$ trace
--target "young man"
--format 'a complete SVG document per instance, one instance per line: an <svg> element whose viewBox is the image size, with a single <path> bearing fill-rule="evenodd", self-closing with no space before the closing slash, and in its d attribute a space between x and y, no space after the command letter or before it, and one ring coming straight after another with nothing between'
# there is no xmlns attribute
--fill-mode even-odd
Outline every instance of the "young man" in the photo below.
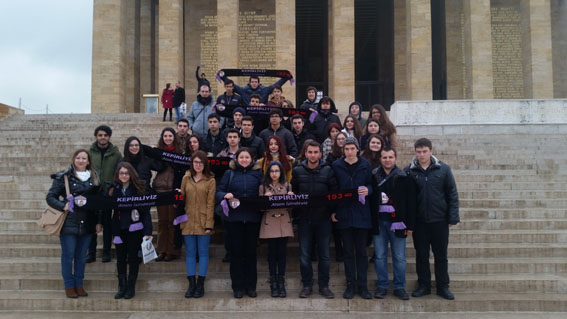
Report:
<svg viewBox="0 0 567 319"><path fill-rule="evenodd" d="M304 129L305 120L304 120L303 116L299 115L300 114L296 114L291 117L292 127L292 132L298 150L301 151L303 147L304 142L308 139L315 139L311 133Z"/></svg>
<svg viewBox="0 0 567 319"><path fill-rule="evenodd" d="M261 98L261 103L266 103L269 95L272 91L275 85L283 86L286 82L288 78L282 78L273 84L266 87L260 84L260 80L258 76L249 76L249 83L244 87L235 84L234 87L235 92L239 94L242 98L244 104L250 105L250 99L252 94L258 94ZM220 78L222 78L223 82L227 83L231 80L228 77L224 76Z"/></svg>
<svg viewBox="0 0 567 319"><path fill-rule="evenodd" d="M375 271L378 278L376 283L377 287L374 297L382 300L387 293L389 285L388 276L388 243L390 243L393 269L393 294L401 300L408 300L409 296L405 290L406 259L405 255L406 245L406 236L411 235L415 224L416 202L415 183L407 174L396 165L397 155L395 150L391 148L385 148L381 150L380 159L381 166L373 170L373 186L374 192L371 201L374 249L376 257L374 261Z"/></svg>
<svg viewBox="0 0 567 319"><path fill-rule="evenodd" d="M281 124L283 117L282 109L275 108L270 111L269 116L270 126L262 131L259 136L264 140L266 144L270 136L275 135L281 138L286 147L286 151L288 155L296 157L297 153L297 147L292 133L284 127Z"/></svg>
<svg viewBox="0 0 567 319"><path fill-rule="evenodd" d="M303 287L299 294L299 298L305 298L311 294L313 289L312 248L313 239L315 239L319 254L318 269L318 279L319 293L326 298L334 298L334 294L329 288L329 269L330 265L329 242L332 227L330 217L334 207L330 206L320 207L302 207L295 210L296 220L298 220L298 228L300 251L300 268ZM293 169L292 188L295 193L307 193L311 195L318 195L325 194L338 190L337 183L333 169L321 159L321 145L315 141L309 141L304 155L305 160Z"/></svg>
<svg viewBox="0 0 567 319"><path fill-rule="evenodd" d="M349 300L354 297L356 283L360 297L371 300L372 296L367 287L367 279L368 261L366 253L366 241L368 231L371 227L370 205L368 196L372 191L372 171L369 161L358 155L359 149L358 139L351 137L347 137L343 145L344 156L335 161L332 165L340 190L357 189L359 197L357 201L339 204L336 213L332 215L333 221L337 222L337 227L340 231L343 244L345 273L347 285L342 297Z"/></svg>
<svg viewBox="0 0 567 319"><path fill-rule="evenodd" d="M242 107L236 107L233 111L233 115L231 119L233 124L229 124L225 126L227 127L223 130L223 136L226 136L226 131L227 133L228 129L234 128L241 132L242 119L246 114L246 110Z"/></svg>
<svg viewBox="0 0 567 319"><path fill-rule="evenodd" d="M449 289L449 280L447 254L449 235L449 226L454 225L460 222L457 190L455 181L450 167L433 156L431 141L426 138L421 138L414 143L415 156L410 165L404 170L415 181L417 189L417 215L413 235L414 246L416 250L416 269L418 277L418 288L412 293L412 297L420 297L431 293L431 277L429 261L430 246L434 254L435 266L435 276L437 288L436 294L448 300L453 300L454 296Z"/></svg>
<svg viewBox="0 0 567 319"><path fill-rule="evenodd" d="M184 87L182 89L180 81L177 81L175 85L176 87L172 100L174 109L175 109L176 115L176 122L178 122L181 117L181 115L179 109L180 105L185 102L185 97L186 99Z"/></svg>
<svg viewBox="0 0 567 319"><path fill-rule="evenodd" d="M259 135L261 132L269 126L269 121L268 117L264 116L257 116L255 120L254 130L255 134ZM261 101L261 97L257 94L252 94L250 97L250 102L249 106L265 106Z"/></svg>
<svg viewBox="0 0 567 319"><path fill-rule="evenodd" d="M200 93L197 96L197 100L192 103L191 108L187 117L190 126L193 134L199 135L202 139L206 136L208 128L208 116L212 113L212 109L213 101L211 94L210 87L202 85L200 89ZM221 119L221 125L225 122Z"/></svg>
<svg viewBox="0 0 567 319"><path fill-rule="evenodd" d="M123 158L117 146L113 145L110 141L112 133L112 129L105 125L100 125L95 129L94 134L96 140L91 146L89 150L92 168L98 173L103 192L106 193L113 183L114 174L117 163ZM111 210L107 210L103 212L102 220L103 230L103 251L102 262L111 262L111 244L112 238L111 215ZM86 262L90 263L96 260L97 235L93 234Z"/></svg>
<svg viewBox="0 0 567 319"><path fill-rule="evenodd" d="M323 143L327 137L328 130L328 126L332 123L336 123L341 127L341 123L339 117L332 113L337 113L336 107L333 101L330 97L326 96L319 101L317 108L318 113L313 122L311 131L316 138L319 143Z"/></svg>
<svg viewBox="0 0 567 319"><path fill-rule="evenodd" d="M229 106L238 106L242 105L242 99L240 95L234 93L234 82L231 80L229 80L224 83L225 90L224 94L220 95L217 99L217 104L221 104ZM233 127L234 123L233 119L228 117L224 119L227 127Z"/></svg>
<svg viewBox="0 0 567 319"><path fill-rule="evenodd" d="M242 119L242 131L240 143L240 147L247 147L253 150L254 154L253 155L256 160L264 156L265 146L264 141L260 138L254 134L254 119L249 116L244 116Z"/></svg>
<svg viewBox="0 0 567 319"><path fill-rule="evenodd" d="M285 99L284 95L283 97L282 95L283 91L281 86L277 85L275 85L272 92L272 96L268 102L267 101L266 106L275 107L281 107L282 103Z"/></svg>
<svg viewBox="0 0 567 319"><path fill-rule="evenodd" d="M233 159L235 159L235 155L237 151L239 148L240 136L239 132L235 129L229 129L227 132L226 138L226 142L228 146L223 150L218 153L218 157L229 157Z"/></svg>
<svg viewBox="0 0 567 319"><path fill-rule="evenodd" d="M221 119L219 115L215 113L213 113L208 116L208 125L209 129L204 142L206 151L207 151L213 154L213 156L217 156L218 153L226 147L226 142L223 135L220 131L220 121Z"/></svg>
<svg viewBox="0 0 567 319"><path fill-rule="evenodd" d="M307 109L313 111L317 109L317 104L316 100L317 94L317 90L315 87L311 86L309 87L308 87L306 91L307 95L307 98L300 107L300 109Z"/></svg>
<svg viewBox="0 0 567 319"><path fill-rule="evenodd" d="M185 150L187 146L189 134L188 135L189 129L189 123L187 119L185 118L181 118L177 123L177 140L181 150Z"/></svg>

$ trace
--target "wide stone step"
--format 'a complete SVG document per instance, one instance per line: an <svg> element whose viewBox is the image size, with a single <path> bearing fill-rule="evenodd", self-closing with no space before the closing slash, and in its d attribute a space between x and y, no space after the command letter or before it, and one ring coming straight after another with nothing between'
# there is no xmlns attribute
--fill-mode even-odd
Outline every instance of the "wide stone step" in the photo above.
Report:
<svg viewBox="0 0 567 319"><path fill-rule="evenodd" d="M545 219L549 218L553 219L560 218L567 218L567 209L539 209L535 210L527 208L521 209L484 208L479 209L475 208L460 208L459 212L462 220L477 219Z"/></svg>
<svg viewBox="0 0 567 319"><path fill-rule="evenodd" d="M567 256L567 243L563 242L557 243L473 243L450 243L448 249L448 256L455 258L482 258L505 257L529 257L533 258L548 257L563 257ZM0 257L55 257L61 254L60 244L32 243L34 244L16 243L5 243L0 251ZM214 258L224 256L225 252L224 246L218 245L211 245L209 252L210 256ZM291 249L292 243L288 247L288 256L298 256L300 250L296 249ZM264 244L257 249L258 254L267 256L267 248ZM406 255L409 259L415 257L415 250L411 249L406 249ZM372 254L372 248L367 248L367 254ZM101 254L102 249L99 244L98 249L98 254Z"/></svg>
<svg viewBox="0 0 567 319"><path fill-rule="evenodd" d="M494 275L480 274L453 274L451 278L451 289L457 292L466 292L513 293L519 291L524 291L544 293L567 293L567 283L564 276L545 274L498 274ZM0 290L63 290L63 282L60 274L24 274L12 273L8 275L0 275ZM166 292L181 292L187 290L187 281L185 272L175 274L157 274L143 273L139 275L136 287L136 291L157 293ZM117 285L117 280L114 274L94 274L86 273L84 284L86 291L101 292L115 292ZM230 275L226 273L208 272L205 287L205 291L232 291L230 279ZM286 288L298 290L303 286L299 273L287 272L286 277ZM339 276L330 276L329 289L341 292L345 287L345 277ZM258 279L257 290L262 291L269 291L268 273L258 273ZM406 274L407 287L416 287L418 282L415 274ZM374 283L369 283L369 287L374 287ZM431 285L435 287L434 278Z"/></svg>
<svg viewBox="0 0 567 319"><path fill-rule="evenodd" d="M304 299L297 298L298 290L289 290L287 298L271 298L268 291L260 291L258 298L252 299L246 297L242 299L234 299L231 292L206 292L204 297L198 300L185 299L182 291L169 293L137 292L136 297L130 300L113 300L114 293L90 292L87 298L67 299L62 289L50 291L8 290L0 291L0 307L6 311L15 310L32 311L57 309L61 311L89 311L104 312L109 311L132 312L145 312L142 318L156 318L147 312L167 311L166 318L182 318L177 311L207 311L203 318L219 312L230 312L222 315L239 318L239 312L250 312L246 318L254 318L265 311L278 312L295 312L291 316L305 318L313 312L323 312L325 317L333 317L348 313L351 319L354 312L359 318L359 312L365 312L361 318L376 318L376 313L382 313L386 316L391 312L396 317L401 313L413 313L419 315L411 318L426 318L428 312L435 312L435 318L460 318L456 312L477 313L483 311L512 312L523 311L530 312L532 319L538 317L537 311L556 312L567 312L567 298L564 294L480 293L457 293L454 301L448 301L434 295L402 301L389 295L383 300L363 300L358 297L348 300L341 298L342 291L335 291L336 299L325 299L316 293ZM512 318L526 318L514 313ZM436 312L451 313L447 317ZM189 316L196 317L192 312ZM500 317L485 317L490 319ZM138 317L127 316L134 319Z"/></svg>

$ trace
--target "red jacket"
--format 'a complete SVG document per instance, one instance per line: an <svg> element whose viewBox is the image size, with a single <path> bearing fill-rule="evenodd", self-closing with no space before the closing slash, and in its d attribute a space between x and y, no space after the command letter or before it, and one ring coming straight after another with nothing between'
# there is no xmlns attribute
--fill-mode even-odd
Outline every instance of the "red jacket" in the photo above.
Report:
<svg viewBox="0 0 567 319"><path fill-rule="evenodd" d="M173 108L173 98L174 90L172 90L164 89L162 93L161 101L163 105L163 108L167 109L169 108Z"/></svg>

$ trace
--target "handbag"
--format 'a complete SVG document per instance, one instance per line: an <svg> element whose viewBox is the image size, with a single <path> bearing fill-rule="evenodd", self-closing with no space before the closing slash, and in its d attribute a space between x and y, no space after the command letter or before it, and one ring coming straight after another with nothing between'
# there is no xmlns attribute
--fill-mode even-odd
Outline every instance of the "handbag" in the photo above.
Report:
<svg viewBox="0 0 567 319"><path fill-rule="evenodd" d="M47 207L42 214L40 218L36 223L42 228L45 233L55 236L59 236L65 220L67 216L68 212L55 209L51 207ZM68 176L64 175L65 187L67 197L70 194Z"/></svg>
<svg viewBox="0 0 567 319"><path fill-rule="evenodd" d="M152 238L148 239L144 238L141 247L143 259L144 264L146 264L157 258L157 254L155 250L155 248L152 242Z"/></svg>

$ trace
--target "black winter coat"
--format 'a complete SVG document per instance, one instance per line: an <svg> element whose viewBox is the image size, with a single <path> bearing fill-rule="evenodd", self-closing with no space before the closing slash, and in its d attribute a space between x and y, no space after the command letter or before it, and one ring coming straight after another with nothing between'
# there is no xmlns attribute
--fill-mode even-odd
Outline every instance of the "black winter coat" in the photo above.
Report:
<svg viewBox="0 0 567 319"><path fill-rule="evenodd" d="M205 150L213 154L213 156L217 156L218 153L227 147L226 139L223 133L219 131L218 135L213 137L209 129L205 138L204 143Z"/></svg>
<svg viewBox="0 0 567 319"><path fill-rule="evenodd" d="M161 161L156 160L148 157L149 156L143 156L140 160L136 161L130 162L134 167L139 175L140 179L144 181L147 191L151 191L150 181L152 177L152 171L160 172L164 167ZM123 161L122 159L119 163Z"/></svg>
<svg viewBox="0 0 567 319"><path fill-rule="evenodd" d="M458 194L455 181L453 175L449 166L432 155L430 166L424 171L415 157L409 166L404 169L407 174L412 177L416 184L418 209L417 207L417 221L425 223L432 223L445 221L449 224L454 225L460 222L459 213L459 203Z"/></svg>
<svg viewBox="0 0 567 319"><path fill-rule="evenodd" d="M246 138L242 135L240 142L240 147L246 147L252 149L254 152L254 156L255 160L257 160L263 156L265 152L265 144L263 140L259 137L257 137L253 132L250 137Z"/></svg>
<svg viewBox="0 0 567 319"><path fill-rule="evenodd" d="M71 165L69 168L65 170L52 175L53 182L46 197L46 201L49 206L55 209L62 211L67 202L64 178L64 174L68 176L70 193L75 197L82 195L96 195L100 190L100 185L94 185L91 177L86 181L82 181L75 176ZM84 209L75 204L73 212L68 213L61 231L60 235L82 235L94 233L96 224L101 224L102 216L100 211Z"/></svg>
<svg viewBox="0 0 567 319"><path fill-rule="evenodd" d="M322 161L316 169L309 169L306 159L297 166L292 170L292 181L291 179L292 188L296 194L301 194L320 195L337 191L338 187L334 172L331 166ZM331 214L335 208L334 204L329 206L313 207L306 207L294 209L295 218L304 220L317 221L329 220Z"/></svg>
<svg viewBox="0 0 567 319"><path fill-rule="evenodd" d="M132 209L114 209L112 217L112 230L113 236L120 236L120 230L129 228L131 224L135 223L132 219ZM139 222L142 222L143 226L142 233L146 236L152 236L152 223L149 206L137 209L139 214ZM121 185L114 185L111 189L111 193L110 197L115 198L123 196L137 196L141 195L135 191L134 187L127 187L123 194Z"/></svg>

